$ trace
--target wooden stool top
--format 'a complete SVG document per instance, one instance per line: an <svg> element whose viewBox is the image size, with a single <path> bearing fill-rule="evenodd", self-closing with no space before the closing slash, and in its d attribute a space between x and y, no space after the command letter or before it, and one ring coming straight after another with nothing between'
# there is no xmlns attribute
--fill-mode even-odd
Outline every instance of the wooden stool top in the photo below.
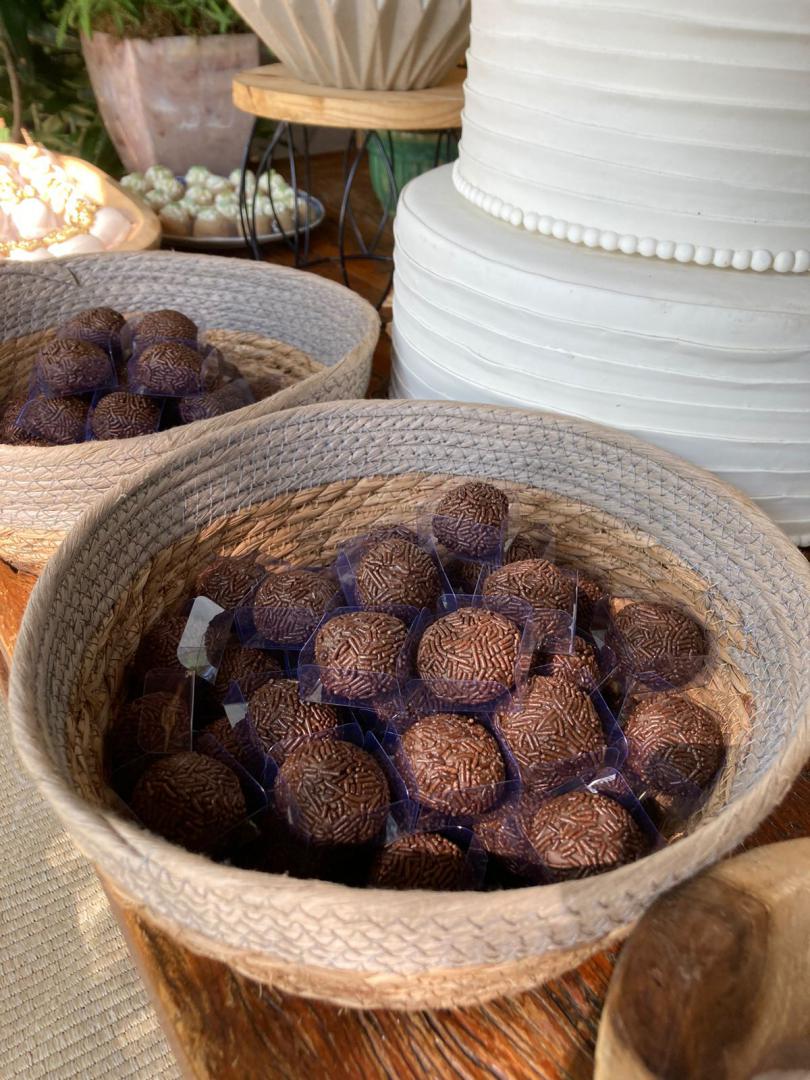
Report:
<svg viewBox="0 0 810 1080"><path fill-rule="evenodd" d="M255 116L307 125L353 129L388 129L402 131L426 131L460 127L465 70L457 67L438 86L422 90L400 91L353 90L319 86L295 79L280 62L240 72L233 80L233 101L238 108Z"/></svg>

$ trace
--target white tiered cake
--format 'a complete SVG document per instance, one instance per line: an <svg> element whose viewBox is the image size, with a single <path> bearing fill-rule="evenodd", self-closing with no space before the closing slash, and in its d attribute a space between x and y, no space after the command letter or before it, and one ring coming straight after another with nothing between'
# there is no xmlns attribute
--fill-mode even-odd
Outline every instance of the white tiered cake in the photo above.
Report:
<svg viewBox="0 0 810 1080"><path fill-rule="evenodd" d="M622 428L698 462L749 493L799 542L810 543L810 5L800 0L577 0L475 0L460 161L421 177L405 189L397 212L393 394L505 402L574 414Z"/></svg>

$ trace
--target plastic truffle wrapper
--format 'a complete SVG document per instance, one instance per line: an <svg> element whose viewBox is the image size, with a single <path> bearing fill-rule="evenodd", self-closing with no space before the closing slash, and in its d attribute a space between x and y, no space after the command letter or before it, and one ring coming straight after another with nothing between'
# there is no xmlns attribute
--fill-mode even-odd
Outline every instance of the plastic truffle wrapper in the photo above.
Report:
<svg viewBox="0 0 810 1080"><path fill-rule="evenodd" d="M279 561L266 564L266 571L256 584L246 601L235 610L235 625L239 639L244 646L256 649L275 650L288 655L300 652L312 635L325 614L336 610L345 600L339 583L330 568L298 566Z"/></svg>
<svg viewBox="0 0 810 1080"><path fill-rule="evenodd" d="M177 647L177 657L182 667L209 683L214 682L231 634L233 619L231 614L208 598L200 596L195 598L182 612L186 619L186 624Z"/></svg>
<svg viewBox="0 0 810 1080"><path fill-rule="evenodd" d="M536 649L535 632L528 608L524 607L519 617L517 604L510 604L508 614L499 601L484 597L449 594L441 597L435 612L424 611L412 625L409 637L407 667L410 674L403 688L403 700L411 712L474 712L488 714L508 699L515 686L521 684L528 676Z"/></svg>
<svg viewBox="0 0 810 1080"><path fill-rule="evenodd" d="M393 529L387 537L383 526L366 535L354 537L341 546L335 562L335 571L348 604L354 607L387 612L400 618L410 625L422 609L433 607L441 595L453 591L432 541L406 535L410 530L404 527L400 536ZM393 560L393 576L389 571L386 555ZM380 555L375 563L374 554ZM392 581L392 576L400 578Z"/></svg>
<svg viewBox="0 0 810 1080"><path fill-rule="evenodd" d="M114 360L107 350L77 339L55 338L45 344L39 351L34 362L28 396L65 397L80 396L114 388L119 384Z"/></svg>
<svg viewBox="0 0 810 1080"><path fill-rule="evenodd" d="M408 677L417 617L410 627L394 615L345 605L327 612L301 650L298 659L298 677L301 699L308 701L371 710L381 717L391 717L402 710L401 689Z"/></svg>
<svg viewBox="0 0 810 1080"><path fill-rule="evenodd" d="M14 419L9 432L20 441L59 446L83 443L86 435L89 404L85 396L55 396L35 393L30 396Z"/></svg>
<svg viewBox="0 0 810 1080"><path fill-rule="evenodd" d="M169 341L136 348L131 355L127 365L127 385L131 392L141 395L173 399L189 399L209 394L221 386L225 364L222 354L216 347L208 345L195 346Z"/></svg>
<svg viewBox="0 0 810 1080"><path fill-rule="evenodd" d="M502 565L504 557L504 548L509 534L518 531L519 517L507 494L494 485L484 481L467 481L448 492L431 511L423 511L419 518L419 538L431 541L439 551L446 551L449 557L492 565ZM479 489L471 501L464 500L462 489ZM482 508L492 513L482 515L477 514ZM481 520L485 515L491 521ZM491 505L498 500L499 506Z"/></svg>
<svg viewBox="0 0 810 1080"><path fill-rule="evenodd" d="M673 835L706 802L720 777L733 747L728 738L726 724L720 713L702 700L700 690L684 690L671 686L650 690L643 680L630 684L618 717L626 747L622 770L628 782L663 833Z"/></svg>
<svg viewBox="0 0 810 1080"><path fill-rule="evenodd" d="M659 599L621 597L614 599L611 605L611 617L605 633L606 662L613 667L622 688L641 683L651 690L685 689L704 685L711 676L711 636L704 624L683 606Z"/></svg>

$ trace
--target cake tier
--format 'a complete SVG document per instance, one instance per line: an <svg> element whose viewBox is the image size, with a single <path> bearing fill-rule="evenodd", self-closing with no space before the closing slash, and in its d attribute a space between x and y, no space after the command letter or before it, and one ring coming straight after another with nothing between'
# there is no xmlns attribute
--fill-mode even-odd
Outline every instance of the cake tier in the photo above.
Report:
<svg viewBox="0 0 810 1080"><path fill-rule="evenodd" d="M810 268L810 0L555 0L474 0L462 137L456 180L460 192L488 213L523 229L607 250L740 269L804 272Z"/></svg>
<svg viewBox="0 0 810 1080"><path fill-rule="evenodd" d="M626 430L708 468L753 497L798 542L810 544L810 295L805 278L775 274L741 275L732 271L634 259L506 229L457 195L448 166L422 176L404 188L396 219L393 396L499 402L575 415Z"/></svg>

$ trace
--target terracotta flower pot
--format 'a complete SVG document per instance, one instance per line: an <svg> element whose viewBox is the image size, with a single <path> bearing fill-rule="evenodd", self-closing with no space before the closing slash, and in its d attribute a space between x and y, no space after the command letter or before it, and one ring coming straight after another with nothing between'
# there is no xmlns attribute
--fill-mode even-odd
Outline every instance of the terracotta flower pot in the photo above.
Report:
<svg viewBox="0 0 810 1080"><path fill-rule="evenodd" d="M232 106L231 81L238 71L258 65L258 39L252 34L121 39L98 31L89 38L83 37L82 46L86 65L104 123L127 170L142 170L155 163L165 164L180 174L193 164L204 164L216 172L227 173L239 163L253 118Z"/></svg>

